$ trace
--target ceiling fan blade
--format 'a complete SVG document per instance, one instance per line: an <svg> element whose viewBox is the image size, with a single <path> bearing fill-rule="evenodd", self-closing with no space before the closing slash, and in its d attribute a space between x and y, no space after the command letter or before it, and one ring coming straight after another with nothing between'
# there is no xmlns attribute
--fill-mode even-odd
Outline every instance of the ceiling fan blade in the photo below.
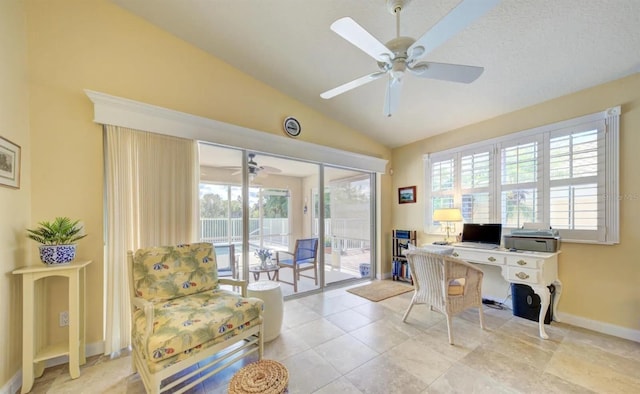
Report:
<svg viewBox="0 0 640 394"><path fill-rule="evenodd" d="M273 174L281 173L282 171L279 169L274 167L266 166L261 166L260 168L260 172L268 173Z"/></svg>
<svg viewBox="0 0 640 394"><path fill-rule="evenodd" d="M415 56L411 56L413 61L429 53L446 41L465 28L498 4L500 0L464 0L452 10L435 25L414 43L410 46L407 52L411 54L415 53Z"/></svg>
<svg viewBox="0 0 640 394"><path fill-rule="evenodd" d="M393 57L393 53L383 44L379 40L374 37L357 23L349 17L344 17L335 21L330 28L339 35L375 59L381 62L387 62Z"/></svg>
<svg viewBox="0 0 640 394"><path fill-rule="evenodd" d="M323 93L320 96L324 99L329 99L372 81L378 79L387 73L385 72L375 72L346 83Z"/></svg>
<svg viewBox="0 0 640 394"><path fill-rule="evenodd" d="M413 74L419 77L464 83L470 83L474 81L483 73L484 69L483 67L442 63L422 62L412 67L408 67L408 70Z"/></svg>
<svg viewBox="0 0 640 394"><path fill-rule="evenodd" d="M402 88L402 79L397 79L390 76L385 97L385 102L383 111L385 116L390 117L395 113L399 105L401 86Z"/></svg>

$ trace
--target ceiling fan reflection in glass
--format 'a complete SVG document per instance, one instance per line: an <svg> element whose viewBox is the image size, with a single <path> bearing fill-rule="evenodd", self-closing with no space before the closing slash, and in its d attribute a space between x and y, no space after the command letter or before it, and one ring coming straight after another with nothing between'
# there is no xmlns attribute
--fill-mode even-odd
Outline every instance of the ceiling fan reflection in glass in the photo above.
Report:
<svg viewBox="0 0 640 394"><path fill-rule="evenodd" d="M256 153L249 153L247 163L249 175L249 179L252 180L259 176L265 176L269 174L276 174L283 172L279 169L274 167L263 165L259 165L256 159ZM232 175L238 175L242 173L242 167L227 167L233 171Z"/></svg>

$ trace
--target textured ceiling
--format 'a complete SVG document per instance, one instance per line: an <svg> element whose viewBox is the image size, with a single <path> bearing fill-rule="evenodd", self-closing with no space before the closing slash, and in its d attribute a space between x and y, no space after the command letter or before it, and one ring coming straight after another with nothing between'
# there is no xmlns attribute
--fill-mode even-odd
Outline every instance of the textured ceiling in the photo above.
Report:
<svg viewBox="0 0 640 394"><path fill-rule="evenodd" d="M115 3L333 119L361 132L390 147L396 147L635 73L640 71L640 0L504 0L488 13L422 59L427 61L484 66L484 74L472 84L461 84L406 76L398 110L390 119L382 115L387 79L380 79L329 100L320 99L320 93L349 81L378 70L374 60L330 30L331 22L348 15L383 43L395 37L395 19L386 9L385 0L110 0ZM401 35L418 38L458 4L459 0L413 0L401 13Z"/></svg>

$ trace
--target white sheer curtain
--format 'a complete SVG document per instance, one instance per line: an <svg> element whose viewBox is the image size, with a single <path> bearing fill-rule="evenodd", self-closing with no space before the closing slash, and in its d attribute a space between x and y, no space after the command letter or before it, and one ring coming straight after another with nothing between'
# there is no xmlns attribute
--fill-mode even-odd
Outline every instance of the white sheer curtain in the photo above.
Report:
<svg viewBox="0 0 640 394"><path fill-rule="evenodd" d="M158 246L197 241L198 197L198 149L196 141L146 132L105 124L104 129L106 191L105 196L105 255L104 259L105 291L105 354L115 355L122 349L130 345L130 300L126 254L128 250L135 250L141 247Z"/></svg>

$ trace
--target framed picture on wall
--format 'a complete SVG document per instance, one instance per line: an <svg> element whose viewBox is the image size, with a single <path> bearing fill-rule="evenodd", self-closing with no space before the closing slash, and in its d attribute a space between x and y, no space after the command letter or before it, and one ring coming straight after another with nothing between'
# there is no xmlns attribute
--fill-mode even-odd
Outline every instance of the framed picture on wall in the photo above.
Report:
<svg viewBox="0 0 640 394"><path fill-rule="evenodd" d="M416 201L416 186L410 186L408 187L402 187L398 189L398 200L400 204L409 203L415 203Z"/></svg>
<svg viewBox="0 0 640 394"><path fill-rule="evenodd" d="M5 186L18 189L20 186L20 161L21 159L20 154L21 147L2 137L0 137L0 186Z"/></svg>

